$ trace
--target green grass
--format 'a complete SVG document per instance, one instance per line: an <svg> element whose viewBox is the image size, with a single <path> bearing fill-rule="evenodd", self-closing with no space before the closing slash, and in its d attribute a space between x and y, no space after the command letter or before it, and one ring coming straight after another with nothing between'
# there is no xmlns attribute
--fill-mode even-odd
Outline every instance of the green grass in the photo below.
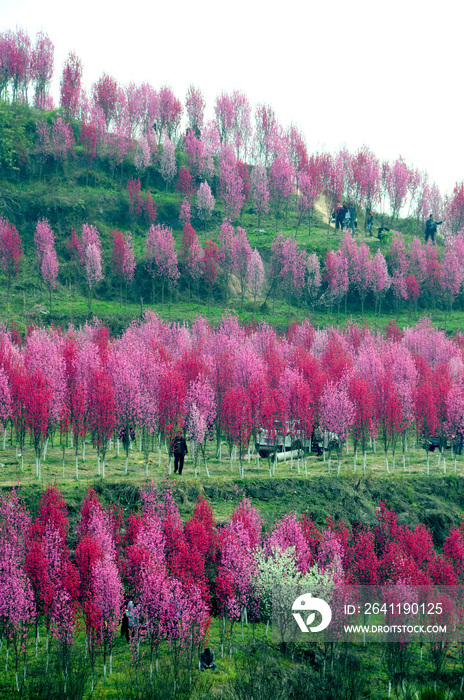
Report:
<svg viewBox="0 0 464 700"><path fill-rule="evenodd" d="M366 475L362 475L361 456L354 472L352 444L347 455L344 449L341 471L338 477L336 457L332 455L332 471L328 474L328 461L314 455L307 457L306 473L304 463L279 462L274 476L270 476L268 461L261 459L258 467L256 456L244 461L244 478L240 478L237 461L233 459L231 468L227 446L223 443L223 460L218 461L212 443L207 444L208 477L202 463L196 477L191 453L186 457L183 475L169 474L168 457L163 446L160 464L157 452L151 453L148 465L148 478L162 486L168 481L173 488L183 519L190 517L197 497L202 495L210 502L216 520L226 522L242 493L250 497L261 513L265 530L270 531L277 520L292 511L309 514L318 526L324 526L328 516L350 523L357 522L373 525L376 521L375 511L381 500L387 501L403 523L413 525L424 521L431 529L437 546L441 546L452 524L460 522L464 514L464 457L458 456L454 475L454 461L447 455L447 474L438 466L437 453L431 455L430 476L426 476L425 450L417 448L406 453L404 470L400 453L397 457L396 473L387 474L383 451L369 452ZM64 492L73 531L87 487L93 486L105 503L116 503L122 507L125 515L138 506L140 485L148 481L144 457L136 444L130 454L127 477L125 473L125 458L122 448L118 458L114 448L107 453L104 479L97 474L97 455L91 444L87 442L85 462L79 457L79 480L76 481L74 449L68 448L65 453L65 464L63 477L62 451L59 446L50 447L41 468L41 482L36 478L34 450L26 445L23 472L14 447L7 445L6 451L0 450L0 487L8 489L20 483L22 493L33 516L37 512L41 491L54 482Z"/></svg>
<svg viewBox="0 0 464 700"><path fill-rule="evenodd" d="M213 617L205 644L214 650L218 667L216 672L198 673L197 657L195 652L192 668L192 691L190 697L199 699L228 697L246 700L265 700L265 696L250 694L249 685L252 678L259 684L269 682L269 673L279 685L283 678L296 673L309 674L308 679L322 686L334 675L343 674L338 680L338 693L326 696L331 698L340 697L357 699L357 695L345 695L348 671L347 664L354 664L357 681L364 680L370 700L380 700L388 697L388 678L395 676L388 673L385 655L385 646L378 643L355 644L327 646L310 644L290 645L286 653L282 653L278 644L272 641L271 631L267 637L264 624L234 625L232 641L232 656L229 657L229 637L227 637L222 658L220 636L221 620ZM90 693L90 674L89 661L84 658L84 634L81 630L74 644L74 653L79 656L83 665L80 680L84 698L110 698L125 700L133 695L135 683L148 679L148 650L141 644L141 663L136 677L129 645L117 632L112 653L112 671L104 679L102 652L97 654L95 665L95 691ZM56 642L51 638L49 669L46 673L45 630L42 626L37 660L35 657L35 642L33 630L29 634L26 650L27 669L26 688L41 687L41 694L18 694L14 688L13 655L9 656L9 670L5 671L5 646L0 654L0 690L3 698L26 697L44 698L61 696L43 694L52 687L56 660ZM409 647L410 659L405 671L405 689L411 694L404 696L417 699L419 690L432 686L435 676L428 644L424 644L422 658L419 643ZM443 668L438 675L438 688L444 691L458 688L463 665L457 647L453 645L447 652ZM163 643L160 650L160 675L155 675L155 689L150 697L173 698L172 662L167 645ZM180 660L180 687L184 681L188 687L188 672L185 659ZM166 683L164 695L160 694L159 684ZM323 699L320 691L310 696ZM313 661L309 662L308 650L312 653ZM395 692L392 697L404 697ZM324 655L328 658L324 667ZM448 696L457 699L463 696Z"/></svg>

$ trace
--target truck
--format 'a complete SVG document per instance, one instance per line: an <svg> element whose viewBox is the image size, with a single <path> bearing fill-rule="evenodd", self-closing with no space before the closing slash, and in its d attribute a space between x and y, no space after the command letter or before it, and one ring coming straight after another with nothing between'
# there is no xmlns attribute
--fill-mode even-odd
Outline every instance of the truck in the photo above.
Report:
<svg viewBox="0 0 464 700"><path fill-rule="evenodd" d="M256 433L255 442L255 448L261 457L266 458L274 457L276 453L282 454L301 451L308 454L312 451L319 456L323 454L323 448L327 449L335 447L338 441L338 436L332 433L321 434L318 430L313 430L311 436L307 437L299 428L296 421L290 421L286 422L283 428L281 421L275 421L273 431L261 427Z"/></svg>

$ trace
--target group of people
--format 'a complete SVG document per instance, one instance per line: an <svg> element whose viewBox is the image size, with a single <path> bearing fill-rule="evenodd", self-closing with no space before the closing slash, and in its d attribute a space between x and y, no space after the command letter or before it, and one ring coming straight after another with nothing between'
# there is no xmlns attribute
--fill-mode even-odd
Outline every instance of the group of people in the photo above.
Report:
<svg viewBox="0 0 464 700"><path fill-rule="evenodd" d="M123 614L121 629L121 636L126 638L126 639L129 644L131 638L134 637L139 621L137 612L133 600L129 600ZM214 652L209 648L205 648L200 656L199 663L199 670L204 671L208 669L217 670L218 666L216 665Z"/></svg>
<svg viewBox="0 0 464 700"><path fill-rule="evenodd" d="M356 208L355 208L354 204L349 204L344 201L343 204L336 206L335 210L332 217L335 221L335 226L336 230L341 230L351 228L354 234L356 232L357 226Z"/></svg>
<svg viewBox="0 0 464 700"><path fill-rule="evenodd" d="M357 223L356 210L355 206L344 201L343 204L338 203L332 215L332 219L335 223L336 230L351 229L354 235L357 229ZM425 243L430 240L435 243L435 236L438 227L443 221L435 221L431 213L425 224ZM374 220L374 213L368 205L365 212L365 225L364 223L365 232L372 236L372 232ZM390 231L382 224L379 230L379 236L384 231Z"/></svg>

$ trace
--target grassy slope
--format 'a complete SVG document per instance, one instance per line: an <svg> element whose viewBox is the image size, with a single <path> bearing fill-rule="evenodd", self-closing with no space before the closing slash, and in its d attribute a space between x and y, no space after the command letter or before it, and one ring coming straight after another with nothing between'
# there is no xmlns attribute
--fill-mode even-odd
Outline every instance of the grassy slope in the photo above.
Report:
<svg viewBox="0 0 464 700"><path fill-rule="evenodd" d="M309 317L316 327L346 322L351 319L382 327L394 317L401 326L415 321L416 317L406 308L397 313L387 296L380 318L374 318L372 300L367 300L365 318L361 320L360 305L355 297L349 298L346 316L343 309L340 319L325 308L311 309L304 300L287 304L287 300L269 301L262 309L260 299L255 307L248 295L242 312L237 294L226 300L220 289L208 310L206 289L194 290L192 300L183 281L163 305L157 297L153 303L151 284L144 270L143 255L148 223L130 212L126 184L128 177L138 176L132 164L126 163L120 168L113 169L106 159L95 160L91 170L86 166L81 146L76 145L72 159L63 165L51 161L40 165L33 151L36 112L24 107L0 104L0 213L16 225L22 238L26 255L22 275L15 281L10 306L6 305L6 285L0 285L0 321L15 321L20 328L32 322L47 325L53 323L66 326L70 321L77 325L89 318L86 288L79 279L75 285L65 243L73 227L80 231L83 222L95 223L101 235L105 262L104 279L95 291L91 312L109 325L113 332L120 333L133 318L140 315L142 308L152 308L165 320L188 321L201 314L216 324L226 309L237 314L242 321L249 322L262 318L283 331L291 321ZM36 221L43 217L48 219L55 233L60 272L58 288L53 295L53 306L50 314L47 294L41 284L36 266L33 240ZM111 231L115 228L132 231L138 264L127 307L121 303L119 286L111 270ZM143 178L144 193L149 186L158 210L158 222L172 226L179 253L182 233L178 218L181 196L173 191L167 192L157 170L151 168ZM316 252L322 260L327 250L338 246L341 237L321 220L322 205L314 215L310 235L306 223L299 228L296 241L308 252ZM258 231L256 215L248 204L239 223L246 229L251 246L258 248L267 267L273 237L277 228L275 219L271 215L264 217ZM218 201L207 231L199 220L192 220L201 240L217 240L222 218L222 206ZM448 319L440 309L432 314L433 323L453 331L463 325L464 313L458 310ZM278 226L287 235L295 235L296 214L291 210L279 219ZM388 240L381 244L376 238L362 237L363 221L359 215L359 237L366 241L373 253L380 247L385 254L388 250ZM399 221L395 227L410 235L417 232L416 222ZM78 144L79 126L76 122L74 129ZM178 152L179 165L183 164L184 155Z"/></svg>
<svg viewBox="0 0 464 700"><path fill-rule="evenodd" d="M100 231L106 260L105 279L96 291L92 312L119 334L141 311L140 295L145 308L152 308L165 320L190 321L197 315L207 316L213 323L218 322L225 309L237 313L241 321L251 322L261 318L283 330L290 321L309 317L316 327L337 323L336 315L322 309L311 310L307 305L290 305L279 299L258 311L248 298L242 313L238 298L231 298L226 305L220 297L208 311L204 292L191 300L182 285L169 304L150 303L150 282L144 274L142 262L146 224L138 221L130 214L127 194L123 186L128 176L137 174L131 169L111 175L107 164L98 161L89 177L78 156L63 169L49 162L41 170L32 162L16 171L12 170L22 152L26 154L33 129L34 114L19 110L12 122L9 108L0 108L4 128L0 145L0 213L18 226L27 255L23 273L14 286L11 304L7 308L5 285L0 285L0 321L17 323L20 328L31 322L47 325L53 322L65 326L71 321L78 325L88 318L87 297L80 285L69 287L70 273L65 243L72 227L79 229L84 221L95 224ZM463 465L458 462L458 476L444 476L435 469L429 478L425 477L423 452L418 449L408 462L408 472L386 477L381 454L375 455L365 478L352 473L352 455L345 456L341 477L327 476L323 460L310 457L308 477L299 475L286 464L279 465L276 478L269 478L265 463L246 467L244 480L239 480L237 468L231 473L227 462L220 464L209 456L211 478L193 478L191 463L187 463L185 474L176 480L176 493L182 515L188 517L197 496L203 493L212 504L216 518L220 521L228 517L236 500L235 484L254 500L262 513L266 531L271 528L276 519L292 510L309 513L318 525L323 525L327 515L350 522L373 523L378 500L385 499L398 512L402 523L425 522L432 528L437 546L441 544L451 524L460 520L464 512ZM43 484L37 484L33 471L33 455L27 452L25 473L21 472L13 449L0 454L0 486L7 488L21 480L23 494L33 513L37 510L41 491L48 483L56 481L64 491L72 522L76 521L85 488L92 483L105 502L118 502L127 513L138 503L138 484L145 480L143 457L137 453L131 454L128 478L123 475L123 460L109 453L106 482L96 478L96 458L89 447L85 464L81 464L79 484L74 480L74 462L71 449L66 456L65 478L62 477L61 450L51 449L43 470ZM54 295L52 314L48 309L48 299L38 280L33 248L34 223L41 217L48 218L55 232L61 269L59 287ZM110 271L110 232L115 227L133 232L138 262L135 284L126 307L120 303L118 290ZM181 198L173 192L165 193L163 185L152 170L149 185L159 212L158 221L173 226L178 250L182 232L177 217ZM297 240L307 251L317 252L322 258L327 250L338 246L339 237L316 216L309 236L306 227L299 229ZM258 248L265 262L269 261L271 243L276 227L272 217L264 218L258 233L256 216L246 208L241 224L247 231L251 246ZM115 676L104 689L100 677L96 697L114 697L115 682L123 678L130 664L125 643L118 638L115 651ZM386 302L382 317L374 319L371 306L367 304L365 321L380 328L393 318L401 325L414 321L406 309L397 314ZM442 311L435 311L432 321L453 331L463 326L464 314L459 310L448 320ZM385 697L386 678L378 669L379 658L369 650L364 661L372 667L379 684L378 697ZM221 220L220 204L206 234L198 222L194 222L201 240L217 237ZM349 299L347 315L342 314L340 322L361 321L359 304ZM223 683L234 676L235 671L222 664L221 672L213 682L219 693ZM150 475L162 484L168 473L164 464L158 468L156 459L150 463ZM295 233L295 220L291 215L288 221L280 220L279 225L288 236ZM213 621L210 639L211 647L218 649L218 624ZM397 228L412 233L413 224L401 221ZM376 238L365 238L374 253L379 246ZM20 155L9 164L7 155L13 151ZM422 663L419 671L425 676L431 669ZM250 635L249 628L245 633L245 643Z"/></svg>

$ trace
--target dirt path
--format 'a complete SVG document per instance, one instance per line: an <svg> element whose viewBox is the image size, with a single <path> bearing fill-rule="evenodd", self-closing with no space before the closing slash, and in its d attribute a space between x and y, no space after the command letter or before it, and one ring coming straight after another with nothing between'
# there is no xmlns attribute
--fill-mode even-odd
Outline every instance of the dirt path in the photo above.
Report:
<svg viewBox="0 0 464 700"><path fill-rule="evenodd" d="M335 229L335 224L331 220L331 215L330 217L325 199L322 195L315 202L314 208L317 213L322 216L325 224L329 223L330 227Z"/></svg>

